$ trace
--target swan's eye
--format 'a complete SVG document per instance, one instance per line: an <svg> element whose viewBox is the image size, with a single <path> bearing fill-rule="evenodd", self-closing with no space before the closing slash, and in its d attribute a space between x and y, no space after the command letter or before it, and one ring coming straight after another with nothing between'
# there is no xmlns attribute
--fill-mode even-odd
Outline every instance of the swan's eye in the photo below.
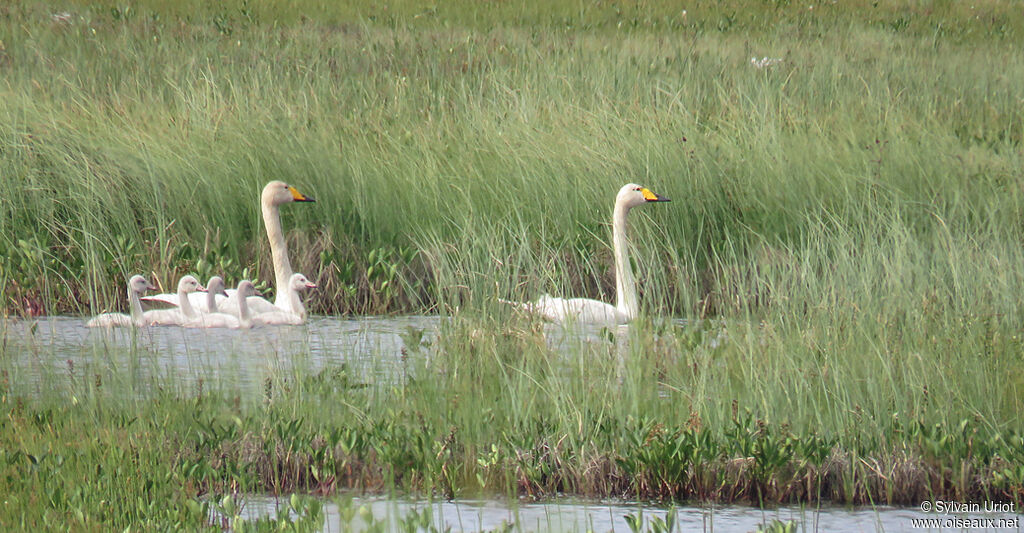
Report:
<svg viewBox="0 0 1024 533"><path fill-rule="evenodd" d="M640 187L638 187L633 190L640 192L638 191L642 191L642 188Z"/></svg>

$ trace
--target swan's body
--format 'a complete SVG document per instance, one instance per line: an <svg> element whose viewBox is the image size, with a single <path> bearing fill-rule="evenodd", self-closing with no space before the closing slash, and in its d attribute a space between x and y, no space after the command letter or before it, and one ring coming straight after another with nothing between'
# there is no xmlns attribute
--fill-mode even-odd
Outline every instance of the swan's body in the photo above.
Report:
<svg viewBox="0 0 1024 533"><path fill-rule="evenodd" d="M199 315L195 320L188 321L183 324L185 327L194 328L225 328L236 329L240 327L240 321L238 317L224 313L208 313Z"/></svg>
<svg viewBox="0 0 1024 533"><path fill-rule="evenodd" d="M258 314L289 311L288 309L282 308L260 296L251 296L247 298L247 303L249 311L254 314ZM236 290L231 290L227 298L219 300L218 306L219 312L236 316L240 316L239 301L239 297Z"/></svg>
<svg viewBox="0 0 1024 533"><path fill-rule="evenodd" d="M206 291L194 276L186 275L179 281L177 294L180 305L176 308L147 311L143 315L143 321L148 325L183 325L198 318L199 314L193 306L190 300L190 294Z"/></svg>
<svg viewBox="0 0 1024 533"><path fill-rule="evenodd" d="M255 314L252 322L259 325L302 325L306 319L295 313L280 311L275 312Z"/></svg>
<svg viewBox="0 0 1024 533"><path fill-rule="evenodd" d="M218 312L200 314L198 318L183 324L188 327L201 328L216 328L249 329L252 324L252 317L247 304L248 298L260 295L250 281L243 280L234 292L240 296L239 302L240 310L239 316ZM219 290L224 291L223 284Z"/></svg>
<svg viewBox="0 0 1024 533"><path fill-rule="evenodd" d="M301 297L300 292L310 289L316 289L316 285L312 283L301 273L295 273L290 278L281 295L286 298L288 307L294 311L277 311L256 314L252 316L253 323L263 325L302 325L306 319L306 312Z"/></svg>
<svg viewBox="0 0 1024 533"><path fill-rule="evenodd" d="M119 313L105 313L88 320L86 327L122 327L141 326L145 325L143 318L144 313L140 301L140 296L148 290L156 290L142 275L135 275L128 281L127 292L129 301L130 315Z"/></svg>
<svg viewBox="0 0 1024 533"><path fill-rule="evenodd" d="M628 259L627 214L631 208L651 202L664 202L671 201L635 184L627 184L621 188L617 195L613 213L613 247L615 262L616 286L616 305L591 299L581 298L561 298L544 295L534 302L520 303L503 301L526 311L555 322L574 321L578 323L611 325L628 323L637 316L639 309L636 293L636 282Z"/></svg>
<svg viewBox="0 0 1024 533"><path fill-rule="evenodd" d="M563 298L555 297L545 294L534 302L522 303L500 300L504 303L509 304L553 322L563 322L571 320L586 324L622 324L630 321L636 315L631 315L608 303L586 298Z"/></svg>

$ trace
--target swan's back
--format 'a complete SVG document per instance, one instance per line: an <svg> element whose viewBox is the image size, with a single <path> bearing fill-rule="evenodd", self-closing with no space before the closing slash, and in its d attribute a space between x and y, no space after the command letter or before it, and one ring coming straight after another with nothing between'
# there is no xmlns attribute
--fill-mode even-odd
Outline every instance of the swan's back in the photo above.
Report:
<svg viewBox="0 0 1024 533"><path fill-rule="evenodd" d="M256 314L253 317L254 324L270 325L300 325L304 323L304 319L298 314L280 311Z"/></svg>
<svg viewBox="0 0 1024 533"><path fill-rule="evenodd" d="M178 308L172 309L164 309L147 311L143 313L143 322L147 325L183 325L186 321L184 316Z"/></svg>
<svg viewBox="0 0 1024 533"><path fill-rule="evenodd" d="M574 322L582 324L607 325L615 325L625 323L629 320L613 305L595 300L582 298L558 298L545 295L530 305L530 310L548 320L561 323L566 322Z"/></svg>
<svg viewBox="0 0 1024 533"><path fill-rule="evenodd" d="M240 327L240 321L237 317L223 313L207 313L201 315L195 320L187 322L183 325L193 328L230 328L235 329Z"/></svg>
<svg viewBox="0 0 1024 533"><path fill-rule="evenodd" d="M132 327L134 324L130 316L122 313L104 313L89 320L86 324L86 326L91 328L102 327Z"/></svg>
<svg viewBox="0 0 1024 533"><path fill-rule="evenodd" d="M254 315L266 313L282 312L283 310L264 298L257 296L248 296L246 300L250 313ZM219 312L229 314L237 317L240 313L238 295L234 290L229 290L232 294L226 299L222 300L218 300L218 308Z"/></svg>
<svg viewBox="0 0 1024 533"><path fill-rule="evenodd" d="M139 298L144 310L148 311L153 310L170 310L179 307L179 299L177 294L158 294ZM207 294L195 292L188 295L189 301L195 310L199 312L209 312L207 300ZM230 296L234 294L234 289L227 289L228 297L220 294L216 295L216 300L219 311L223 302L227 301Z"/></svg>

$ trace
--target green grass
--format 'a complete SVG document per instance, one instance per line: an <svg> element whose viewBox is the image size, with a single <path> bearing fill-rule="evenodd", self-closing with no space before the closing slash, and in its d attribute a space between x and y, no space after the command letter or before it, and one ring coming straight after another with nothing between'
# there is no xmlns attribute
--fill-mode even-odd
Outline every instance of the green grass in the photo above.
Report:
<svg viewBox="0 0 1024 533"><path fill-rule="evenodd" d="M282 178L318 200L282 209L294 266L324 286L309 304L320 313L442 312L458 318L432 354L446 372L389 394L329 389L289 398L279 426L303 419L305 445L336 430L366 434L366 445L409 441L404 448L357 456L366 469L341 485L455 493L475 487L527 495L628 493L640 497L913 502L920 494L1021 496L1022 385L1022 136L1024 132L1024 16L1013 2L764 3L659 3L563 2L544 6L467 2L322 5L316 2L138 3L131 8L29 1L0 9L0 251L0 283L6 313L90 313L122 307L125 277L143 271L166 289L186 272L270 279L270 261L255 200L264 182ZM494 300L554 294L612 299L614 288L608 226L614 192L632 180L674 200L634 211L631 220L644 312L623 366L603 347L579 347L576 362L551 357L530 322L512 318ZM75 418L26 395L5 428L25 428L49 411L65 424L37 439L64 443L92 433L123 443L126 435L168 436L191 445L195 460L214 454L179 412L191 396L179 393L164 403L138 400L110 411L153 421L121 431L109 415ZM153 482L165 500L223 489L236 474L185 475ZM708 470L690 471L694 458L665 457L680 439L709 439ZM309 490L308 476L290 476L291 484L245 468L245 486L254 490ZM264 410L240 407L241 433L271 444ZM139 482L154 461L180 467L184 458L150 442ZM900 466L922 475L904 484L858 481ZM197 416L226 418L231 392L202 401ZM64 492L51 507L19 506L33 524L69 501ZM124 464L98 443L81 463ZM713 320L680 332L664 324L667 316ZM697 341L720 328L726 339L714 350ZM750 65L753 56L785 59L766 70ZM24 500L36 481L7 482ZM594 464L625 476L588 478ZM137 511L163 525L181 517ZM316 409L343 400L351 411ZM50 19L66 8L70 23ZM658 478L673 463L676 478Z"/></svg>
<svg viewBox="0 0 1024 533"><path fill-rule="evenodd" d="M532 295L546 288L595 296L608 295L610 286L606 225L614 192L626 181L642 182L677 201L646 213L656 222L637 226L648 282L663 291L650 304L680 314L720 310L719 293L734 286L726 277L778 284L765 257L823 262L850 247L863 252L846 262L826 264L839 275L859 275L902 238L909 242L907 263L883 276L913 275L915 294L934 286L914 271L932 271L932 260L987 288L991 272L955 243L967 239L979 249L1016 248L1021 207L1014 172L1020 165L1022 63L1016 52L1018 15L1002 3L899 10L847 2L810 9L780 2L752 8L694 6L685 17L668 6L565 5L548 8L459 9L422 16L416 4L398 4L383 21L367 6L351 6L328 17L318 5L224 5L175 12L140 6L126 13L96 6L75 7L69 24L50 21L53 6L33 1L3 9L3 176L8 195L2 209L3 282L7 310L18 313L27 301L48 312L91 311L122 305L121 286L129 273L148 272L165 288L188 270L222 271L231 278L269 272L256 199L260 186L271 179L282 178L320 199L318 205L285 208L296 267L320 277L328 289L313 303L319 311L378 312L412 310L445 302L439 291L456 284L491 299L472 272L504 292L513 281L529 280L522 292ZM748 62L752 55L784 56L784 63L762 71ZM481 248L477 256L445 262L451 246ZM397 268L395 277L366 275L375 261ZM372 295L388 280L402 289L375 299ZM939 290L963 290L941 271ZM717 18L736 19L736 28L708 27ZM811 281L830 283L827 272L813 272ZM838 289L860 290L842 279Z"/></svg>
<svg viewBox="0 0 1024 533"><path fill-rule="evenodd" d="M94 344L78 356L47 346L28 356L16 341L4 352L0 393L0 484L7 502L0 510L0 525L25 528L68 524L74 529L213 525L211 511L234 517L233 497L249 493L343 495L347 490L408 493L437 498L513 497L546 498L562 494L667 501L711 501L762 504L801 502L916 505L923 499L1022 501L1024 433L970 413L937 381L927 388L881 382L876 389L855 376L864 365L883 373L891 367L834 360L795 368L783 357L773 370L749 359L745 347L755 340L739 326L716 346L708 340L721 337L718 326L661 327L649 323L608 342L570 342L567 351L553 352L533 323L500 326L489 319L461 318L443 326L436 342L417 341L415 331L406 338L407 358L402 366L370 380L339 362L315 370L300 354L284 353L292 364L269 372L262 383L240 386L228 367L212 375L197 358L181 374L160 375L154 353ZM45 363L65 355L78 362L65 367ZM981 408L982 392L966 391ZM27 358L45 362L25 369ZM805 374L830 373L807 380Z"/></svg>

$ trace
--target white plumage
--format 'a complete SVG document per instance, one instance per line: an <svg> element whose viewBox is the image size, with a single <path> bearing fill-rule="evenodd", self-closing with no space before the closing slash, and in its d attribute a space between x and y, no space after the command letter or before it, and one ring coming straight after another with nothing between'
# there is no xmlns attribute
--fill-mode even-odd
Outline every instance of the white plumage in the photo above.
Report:
<svg viewBox="0 0 1024 533"><path fill-rule="evenodd" d="M627 222L626 217L631 208L651 202L666 202L670 200L636 184L627 184L621 188L616 197L613 213L613 246L616 280L616 305L591 299L581 298L562 298L545 295L532 302L523 303L500 300L503 302L551 321L558 322L574 321L578 323L614 325L627 323L637 316L639 309L636 293L636 284L628 256Z"/></svg>

